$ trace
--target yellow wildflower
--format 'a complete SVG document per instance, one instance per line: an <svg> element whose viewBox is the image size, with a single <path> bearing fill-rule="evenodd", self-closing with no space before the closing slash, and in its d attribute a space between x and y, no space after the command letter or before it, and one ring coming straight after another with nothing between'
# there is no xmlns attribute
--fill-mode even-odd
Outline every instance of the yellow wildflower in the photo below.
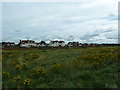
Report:
<svg viewBox="0 0 120 90"><path fill-rule="evenodd" d="M43 68L39 68L35 70L37 71L35 72L39 73L44 74L48 72Z"/></svg>
<svg viewBox="0 0 120 90"><path fill-rule="evenodd" d="M1 73L3 74L3 79L8 79L10 76L10 74L6 72Z"/></svg>
<svg viewBox="0 0 120 90"><path fill-rule="evenodd" d="M23 83L25 85L30 85L31 81L31 79L25 79Z"/></svg>
<svg viewBox="0 0 120 90"><path fill-rule="evenodd" d="M21 65L16 65L15 67L16 69L20 69L21 67Z"/></svg>
<svg viewBox="0 0 120 90"><path fill-rule="evenodd" d="M21 64L25 67L28 65L25 63Z"/></svg>
<svg viewBox="0 0 120 90"><path fill-rule="evenodd" d="M16 82L16 81L20 81L21 80L21 76L15 76L13 81Z"/></svg>
<svg viewBox="0 0 120 90"><path fill-rule="evenodd" d="M3 72L3 75L9 75L9 73L5 72Z"/></svg>
<svg viewBox="0 0 120 90"><path fill-rule="evenodd" d="M52 66L56 69L61 69L62 68L62 64L55 64Z"/></svg>

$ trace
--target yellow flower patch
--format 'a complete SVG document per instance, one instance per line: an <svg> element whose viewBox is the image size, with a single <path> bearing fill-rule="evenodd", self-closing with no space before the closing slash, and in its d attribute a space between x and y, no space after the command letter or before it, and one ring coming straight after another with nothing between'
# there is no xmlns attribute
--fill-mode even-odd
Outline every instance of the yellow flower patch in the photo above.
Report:
<svg viewBox="0 0 120 90"><path fill-rule="evenodd" d="M20 81L21 80L21 76L15 76L13 80L15 82Z"/></svg>
<svg viewBox="0 0 120 90"><path fill-rule="evenodd" d="M16 65L15 68L17 69L21 69L21 65Z"/></svg>
<svg viewBox="0 0 120 90"><path fill-rule="evenodd" d="M11 75L9 73L5 72L3 72L3 75Z"/></svg>
<svg viewBox="0 0 120 90"><path fill-rule="evenodd" d="M61 69L63 67L62 64L55 64L52 66L56 69Z"/></svg>
<svg viewBox="0 0 120 90"><path fill-rule="evenodd" d="M31 84L31 79L25 79L23 83L25 86L26 84L26 86Z"/></svg>
<svg viewBox="0 0 120 90"><path fill-rule="evenodd" d="M48 71L43 68L38 68L37 67L36 72L42 74L46 74L47 72Z"/></svg>

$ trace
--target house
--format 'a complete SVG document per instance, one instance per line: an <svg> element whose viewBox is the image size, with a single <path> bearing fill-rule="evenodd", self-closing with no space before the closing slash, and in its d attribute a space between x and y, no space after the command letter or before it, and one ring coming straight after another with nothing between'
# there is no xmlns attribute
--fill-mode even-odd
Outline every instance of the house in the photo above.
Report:
<svg viewBox="0 0 120 90"><path fill-rule="evenodd" d="M80 42L68 42L67 46L70 47L77 47L82 45L78 43Z"/></svg>
<svg viewBox="0 0 120 90"><path fill-rule="evenodd" d="M82 46L89 46L89 44L87 43L83 43Z"/></svg>
<svg viewBox="0 0 120 90"><path fill-rule="evenodd" d="M79 46L82 46L82 43L79 43Z"/></svg>
<svg viewBox="0 0 120 90"><path fill-rule="evenodd" d="M36 47L38 45L34 42L36 41L30 40L19 40L21 41L17 44L21 47Z"/></svg>
<svg viewBox="0 0 120 90"><path fill-rule="evenodd" d="M57 41L50 41L49 46L56 47L64 47L65 46L65 42L63 41L59 41L55 40Z"/></svg>
<svg viewBox="0 0 120 90"><path fill-rule="evenodd" d="M2 47L5 48L3 47L15 46L15 43L13 42L2 42Z"/></svg>
<svg viewBox="0 0 120 90"><path fill-rule="evenodd" d="M90 43L90 46L98 46L98 44L96 43Z"/></svg>
<svg viewBox="0 0 120 90"><path fill-rule="evenodd" d="M46 42L44 41L39 42L41 43L36 43L38 47L43 47L47 46Z"/></svg>

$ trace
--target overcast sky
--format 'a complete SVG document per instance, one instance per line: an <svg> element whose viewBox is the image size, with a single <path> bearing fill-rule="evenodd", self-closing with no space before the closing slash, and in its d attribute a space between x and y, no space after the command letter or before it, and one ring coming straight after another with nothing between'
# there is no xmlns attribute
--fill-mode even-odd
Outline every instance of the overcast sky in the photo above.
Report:
<svg viewBox="0 0 120 90"><path fill-rule="evenodd" d="M36 42L40 42L42 40L46 41L55 40L63 40L67 42L70 41L76 41L84 43L86 42L91 43L117 43L118 33L118 0L81 0L81 2L4 2L2 5L2 41L13 41L17 43L18 43L20 39L26 39L27 37L31 37L29 38L36 41Z"/></svg>

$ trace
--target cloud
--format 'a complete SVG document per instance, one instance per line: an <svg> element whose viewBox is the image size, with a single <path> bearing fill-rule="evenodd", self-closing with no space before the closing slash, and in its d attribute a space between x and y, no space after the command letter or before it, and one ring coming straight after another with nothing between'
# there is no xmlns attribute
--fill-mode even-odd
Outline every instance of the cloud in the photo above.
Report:
<svg viewBox="0 0 120 90"><path fill-rule="evenodd" d="M3 3L3 40L17 40L25 38L28 36L32 39L37 41L44 40L46 41L58 39L59 40L71 41L90 42L100 42L105 42L109 39L115 39L111 37L109 37L113 31L115 31L113 36L117 35L117 8L116 4L117 0L113 1L114 0L104 1L108 3L103 3L103 0L95 0L91 2L89 1L91 0L86 0L86 2L72 3L64 3L66 2L60 3ZM108 40L114 42L116 39L114 40ZM6 38L10 36L13 38Z"/></svg>
<svg viewBox="0 0 120 90"><path fill-rule="evenodd" d="M15 30L15 32L22 32L22 30Z"/></svg>

